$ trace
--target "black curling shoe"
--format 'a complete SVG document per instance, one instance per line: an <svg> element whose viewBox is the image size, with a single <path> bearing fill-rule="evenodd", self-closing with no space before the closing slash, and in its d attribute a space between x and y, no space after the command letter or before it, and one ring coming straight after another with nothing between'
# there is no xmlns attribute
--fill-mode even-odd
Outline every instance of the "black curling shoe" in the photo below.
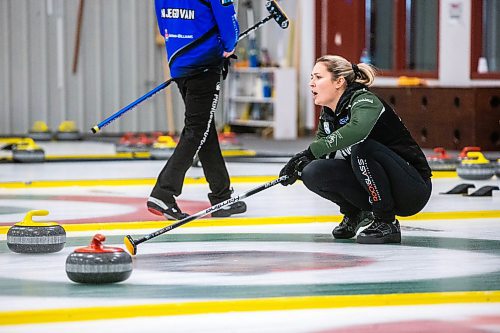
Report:
<svg viewBox="0 0 500 333"><path fill-rule="evenodd" d="M359 234L356 239L357 243L366 244L376 244L397 243L401 243L401 238L400 225L397 219L392 222L383 222L379 220L376 220Z"/></svg>
<svg viewBox="0 0 500 333"><path fill-rule="evenodd" d="M153 214L163 216L170 220L181 220L189 216L188 214L182 212L176 203L171 204L167 204L162 201L158 199L150 196L147 202L147 207L149 211Z"/></svg>
<svg viewBox="0 0 500 333"><path fill-rule="evenodd" d="M232 204L224 207L216 211L211 214L212 217L228 217L235 214L240 214L246 212L247 208L245 202L241 201Z"/></svg>
<svg viewBox="0 0 500 333"><path fill-rule="evenodd" d="M332 234L335 239L349 239L355 236L357 232L360 228L365 226L373 222L374 218L372 213L367 211L362 211L357 214L353 216L345 216L339 225L333 229Z"/></svg>

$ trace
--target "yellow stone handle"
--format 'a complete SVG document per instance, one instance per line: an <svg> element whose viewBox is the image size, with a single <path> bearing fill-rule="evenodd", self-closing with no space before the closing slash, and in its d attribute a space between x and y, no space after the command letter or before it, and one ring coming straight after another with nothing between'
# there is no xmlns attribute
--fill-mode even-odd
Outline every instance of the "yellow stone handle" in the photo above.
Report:
<svg viewBox="0 0 500 333"><path fill-rule="evenodd" d="M69 132L76 131L76 123L73 121L66 120L66 121L61 122L58 128L59 131L62 132Z"/></svg>
<svg viewBox="0 0 500 333"><path fill-rule="evenodd" d="M463 160L462 163L463 164L488 164L490 161L485 158L482 152L468 152L467 155L467 159Z"/></svg>
<svg viewBox="0 0 500 333"><path fill-rule="evenodd" d="M34 216L46 216L50 213L46 210L32 210L27 213L22 222L15 224L18 226L54 226L58 225L57 223L53 222L36 222L32 220L33 215Z"/></svg>

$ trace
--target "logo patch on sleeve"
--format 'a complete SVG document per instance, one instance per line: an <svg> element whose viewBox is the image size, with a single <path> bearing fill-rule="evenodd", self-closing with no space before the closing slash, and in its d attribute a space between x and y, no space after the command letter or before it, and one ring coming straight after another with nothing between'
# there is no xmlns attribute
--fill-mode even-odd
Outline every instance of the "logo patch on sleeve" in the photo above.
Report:
<svg viewBox="0 0 500 333"><path fill-rule="evenodd" d="M221 4L221 5L225 6L229 6L229 5L233 4L234 1L232 0L220 0Z"/></svg>

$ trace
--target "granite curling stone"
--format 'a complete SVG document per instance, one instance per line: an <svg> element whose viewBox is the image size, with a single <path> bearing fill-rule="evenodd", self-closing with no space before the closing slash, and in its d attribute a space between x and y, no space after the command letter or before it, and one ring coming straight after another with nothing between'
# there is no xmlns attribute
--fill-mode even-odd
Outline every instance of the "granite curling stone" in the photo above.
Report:
<svg viewBox="0 0 500 333"><path fill-rule="evenodd" d="M35 143L35 141L31 138L23 138L18 141L12 148L12 158L14 162L26 163L45 162L45 154L43 149Z"/></svg>
<svg viewBox="0 0 500 333"><path fill-rule="evenodd" d="M452 158L447 154L446 150L442 147L437 147L432 150L437 154L428 157L427 160L431 170L436 171L455 171L459 163L459 159Z"/></svg>
<svg viewBox="0 0 500 333"><path fill-rule="evenodd" d="M34 125L33 126L29 131L28 136L34 140L39 141L50 141L52 138L52 133L49 129L47 125L44 121L35 121Z"/></svg>
<svg viewBox="0 0 500 333"><path fill-rule="evenodd" d="M459 177L464 179L471 180L486 180L491 178L495 173L495 165L485 158L481 152L469 152L467 155L467 159L462 160L461 164L457 166L457 173Z"/></svg>
<svg viewBox="0 0 500 333"><path fill-rule="evenodd" d="M73 121L66 120L61 122L55 135L55 139L62 141L72 141L81 140L82 136L77 127L75 122Z"/></svg>
<svg viewBox="0 0 500 333"><path fill-rule="evenodd" d="M7 245L11 251L19 253L50 253L57 252L63 249L66 241L66 233L63 227L54 222L34 222L32 219L33 216L45 216L50 213L46 210L35 210L27 213L23 221L12 226L7 233Z"/></svg>
<svg viewBox="0 0 500 333"><path fill-rule="evenodd" d="M127 279L131 274L133 269L131 256L121 248L117 247L107 247L102 244L106 239L104 235L100 234L96 234L93 238L90 245L87 247L77 249L67 257L66 264L66 272L69 279L77 283L100 284L121 282Z"/></svg>
<svg viewBox="0 0 500 333"><path fill-rule="evenodd" d="M167 135L163 136L159 136L153 144L150 150L151 158L157 160L165 160L170 158L177 144L173 137Z"/></svg>

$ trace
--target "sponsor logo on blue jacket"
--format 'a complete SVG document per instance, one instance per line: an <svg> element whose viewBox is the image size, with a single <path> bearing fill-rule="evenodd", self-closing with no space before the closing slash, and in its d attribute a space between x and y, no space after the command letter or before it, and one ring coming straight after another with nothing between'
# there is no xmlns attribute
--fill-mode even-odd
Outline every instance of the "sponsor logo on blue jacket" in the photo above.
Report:
<svg viewBox="0 0 500 333"><path fill-rule="evenodd" d="M194 20L195 18L195 11L190 9L174 8L162 8L161 11L161 17L164 18L172 18L177 19Z"/></svg>

